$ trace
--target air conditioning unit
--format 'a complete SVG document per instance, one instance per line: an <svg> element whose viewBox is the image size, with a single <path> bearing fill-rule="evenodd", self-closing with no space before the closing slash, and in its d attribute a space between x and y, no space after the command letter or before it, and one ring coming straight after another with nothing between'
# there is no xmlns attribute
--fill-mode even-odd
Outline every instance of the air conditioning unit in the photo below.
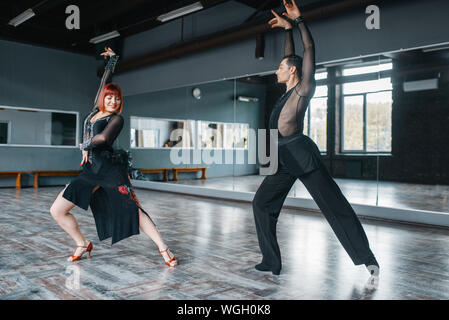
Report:
<svg viewBox="0 0 449 320"><path fill-rule="evenodd" d="M404 82L403 84L403 88L404 92L411 92L416 91L431 90L438 89L438 80L436 77L435 79L431 79L414 81Z"/></svg>

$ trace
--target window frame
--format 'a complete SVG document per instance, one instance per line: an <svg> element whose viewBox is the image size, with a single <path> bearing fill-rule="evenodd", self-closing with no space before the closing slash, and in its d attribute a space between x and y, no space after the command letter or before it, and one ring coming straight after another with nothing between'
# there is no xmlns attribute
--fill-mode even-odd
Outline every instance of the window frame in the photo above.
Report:
<svg viewBox="0 0 449 320"><path fill-rule="evenodd" d="M326 106L327 104L326 111L326 115L328 114L329 110L329 89L328 76L328 72L327 68L315 71L315 78L317 74L324 74L327 76L323 77L319 77L319 79L316 79L317 87L320 86L326 86L327 88L327 94L325 95L314 96L311 98L307 107L306 114L307 115L304 120L307 121L307 131L306 135L310 138L311 120L311 101L316 98L326 98ZM328 138L328 129L328 119L326 119L326 149L324 150L319 150L321 154L325 155L326 154L328 153L328 142L327 144Z"/></svg>
<svg viewBox="0 0 449 320"><path fill-rule="evenodd" d="M361 93L343 94L343 84L341 87L341 110L340 125L341 129L340 144L340 154L347 155L352 155L350 154L359 155L391 155L391 151L367 151L367 106L367 102L366 95L369 94L385 92L393 92L393 89L381 90ZM344 123L345 115L345 107L344 98L351 96L363 96L363 150L345 150L344 146L345 142L345 127Z"/></svg>

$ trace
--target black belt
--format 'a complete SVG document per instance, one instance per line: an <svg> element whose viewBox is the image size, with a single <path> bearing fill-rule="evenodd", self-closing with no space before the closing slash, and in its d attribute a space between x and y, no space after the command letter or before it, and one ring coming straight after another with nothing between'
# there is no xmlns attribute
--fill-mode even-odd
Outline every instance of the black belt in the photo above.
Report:
<svg viewBox="0 0 449 320"><path fill-rule="evenodd" d="M286 137L279 136L278 139L278 144L279 146L284 145L297 140L306 138L307 136L302 133L298 132L299 133L296 133Z"/></svg>

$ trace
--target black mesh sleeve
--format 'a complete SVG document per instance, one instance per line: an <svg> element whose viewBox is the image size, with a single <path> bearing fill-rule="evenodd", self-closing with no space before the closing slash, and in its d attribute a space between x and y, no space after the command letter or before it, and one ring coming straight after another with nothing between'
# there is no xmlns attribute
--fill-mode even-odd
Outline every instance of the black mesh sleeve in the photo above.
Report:
<svg viewBox="0 0 449 320"><path fill-rule="evenodd" d="M285 41L284 52L284 56L294 55L295 53L294 43L293 38L293 29L289 29L285 31Z"/></svg>
<svg viewBox="0 0 449 320"><path fill-rule="evenodd" d="M95 135L91 138L86 141L82 144L81 143L80 149L87 150L106 144L111 146L119 134L123 127L124 122L123 117L119 115L115 115L110 119L108 124L102 132Z"/></svg>
<svg viewBox="0 0 449 320"><path fill-rule="evenodd" d="M98 101L101 91L106 84L111 80L113 72L114 72L116 64L118 60L119 56L115 55L111 56L105 68L105 70L102 77L99 88L96 95L94 102L94 106L93 110L94 110L99 107L98 106Z"/></svg>
<svg viewBox="0 0 449 320"><path fill-rule="evenodd" d="M313 95L316 86L315 81L315 45L312 37L310 32L308 28L304 22L300 22L298 25L300 32L304 49L303 61L302 66L302 77L300 82L299 91L299 95L308 97Z"/></svg>

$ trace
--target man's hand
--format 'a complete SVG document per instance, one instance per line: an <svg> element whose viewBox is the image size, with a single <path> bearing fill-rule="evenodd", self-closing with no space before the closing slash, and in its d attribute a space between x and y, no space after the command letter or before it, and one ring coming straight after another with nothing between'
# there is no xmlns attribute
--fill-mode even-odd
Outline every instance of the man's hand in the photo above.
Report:
<svg viewBox="0 0 449 320"><path fill-rule="evenodd" d="M282 14L292 20L293 20L301 16L301 13L298 7L295 2L295 0L291 0L291 4L287 3L287 1L285 0L283 0L284 7L286 8L286 12Z"/></svg>
<svg viewBox="0 0 449 320"><path fill-rule="evenodd" d="M106 56L112 57L112 56L116 55L114 51L109 47L105 47L105 52L104 52L99 55L103 55L106 59Z"/></svg>
<svg viewBox="0 0 449 320"><path fill-rule="evenodd" d="M275 17L268 22L271 26L273 28L277 27L281 27L285 29L290 29L292 28L292 24L289 21L282 17L278 15L275 11L271 10L271 11Z"/></svg>

